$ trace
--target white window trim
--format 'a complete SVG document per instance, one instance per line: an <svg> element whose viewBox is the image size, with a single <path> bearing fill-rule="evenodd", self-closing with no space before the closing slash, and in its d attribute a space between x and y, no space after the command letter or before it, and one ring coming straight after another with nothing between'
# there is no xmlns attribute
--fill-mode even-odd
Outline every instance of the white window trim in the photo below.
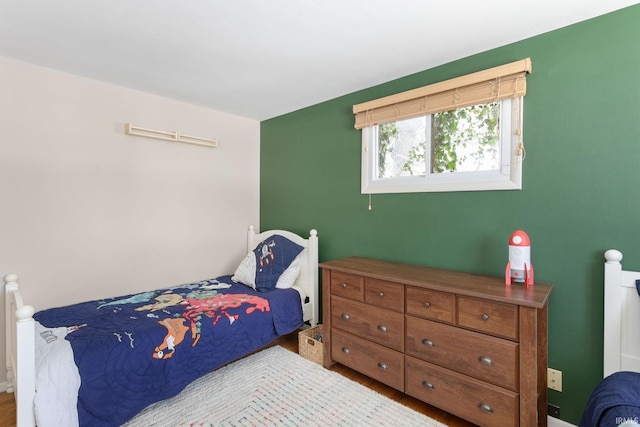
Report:
<svg viewBox="0 0 640 427"><path fill-rule="evenodd" d="M502 132L501 139L503 146L501 150L504 164L501 171L468 172L459 172L432 174L418 177L414 176L379 179L375 177L377 154L374 141L376 130L374 126L362 128L362 149L361 194L370 194L424 192L486 191L495 190L522 190L522 129L523 97L503 100L503 112L501 118L501 123L510 122L510 126L501 126Z"/></svg>

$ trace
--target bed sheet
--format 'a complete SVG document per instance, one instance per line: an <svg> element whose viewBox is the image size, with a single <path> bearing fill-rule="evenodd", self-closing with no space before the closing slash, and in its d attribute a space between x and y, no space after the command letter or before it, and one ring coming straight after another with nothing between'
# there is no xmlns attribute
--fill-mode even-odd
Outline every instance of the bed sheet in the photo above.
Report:
<svg viewBox="0 0 640 427"><path fill-rule="evenodd" d="M70 344L80 379L76 405L79 426L119 426L152 403L174 396L196 378L267 344L278 336L292 332L302 325L301 295L294 289L279 289L261 294L244 285L234 283L228 275L217 278L123 297L92 301L65 307L49 309L36 313L33 318L40 324L35 336L40 346L65 348L61 340ZM39 425L46 426L47 416L36 409ZM39 377L35 401L43 400L42 391L38 389L43 380ZM39 360L40 369L56 369ZM64 377L53 381L65 382ZM50 387L58 386L51 382Z"/></svg>

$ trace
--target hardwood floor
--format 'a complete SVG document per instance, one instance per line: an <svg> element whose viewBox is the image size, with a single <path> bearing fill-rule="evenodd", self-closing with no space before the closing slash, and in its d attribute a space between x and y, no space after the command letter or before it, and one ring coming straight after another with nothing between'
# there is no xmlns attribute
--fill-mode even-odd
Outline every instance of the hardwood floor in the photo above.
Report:
<svg viewBox="0 0 640 427"><path fill-rule="evenodd" d="M16 427L16 409L14 397L12 393L0 392L0 426L5 427Z"/></svg>
<svg viewBox="0 0 640 427"><path fill-rule="evenodd" d="M394 389L367 377L351 369L341 365L337 364L332 366L331 370L337 372L350 379L364 385L377 392L412 409L451 427L470 427L475 425L440 410L436 408L404 394ZM0 427L16 427L15 409L15 401L12 393L0 393ZM271 345L279 345L293 352L298 352L298 338L296 332L280 338L273 342Z"/></svg>

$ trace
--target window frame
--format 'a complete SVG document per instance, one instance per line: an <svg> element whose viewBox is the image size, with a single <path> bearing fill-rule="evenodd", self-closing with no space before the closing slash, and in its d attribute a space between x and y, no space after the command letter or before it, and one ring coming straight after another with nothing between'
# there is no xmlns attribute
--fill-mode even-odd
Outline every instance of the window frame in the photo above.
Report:
<svg viewBox="0 0 640 427"><path fill-rule="evenodd" d="M362 127L361 194L370 194L424 192L486 191L497 190L522 190L522 137L523 97L501 99L501 106L500 125L501 133L500 141L502 161L507 163L503 163L500 171L461 172L441 173L428 173L426 175L385 178L377 178L377 133L378 125Z"/></svg>

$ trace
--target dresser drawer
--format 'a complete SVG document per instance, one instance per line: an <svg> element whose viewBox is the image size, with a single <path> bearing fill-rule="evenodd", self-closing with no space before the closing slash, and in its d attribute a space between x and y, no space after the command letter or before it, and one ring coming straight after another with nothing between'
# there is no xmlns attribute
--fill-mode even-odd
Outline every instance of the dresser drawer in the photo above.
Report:
<svg viewBox="0 0 640 427"><path fill-rule="evenodd" d="M364 301L370 304L378 306L402 313L404 308L404 286L400 284L376 279L365 278L364 295Z"/></svg>
<svg viewBox="0 0 640 427"><path fill-rule="evenodd" d="M358 336L400 351L404 351L404 318L403 314L359 302L332 296L331 301L331 326Z"/></svg>
<svg viewBox="0 0 640 427"><path fill-rule="evenodd" d="M518 343L439 323L413 317L407 315L406 322L406 353L419 358L503 387L518 391L518 351L519 347Z"/></svg>
<svg viewBox="0 0 640 427"><path fill-rule="evenodd" d="M408 286L406 287L406 313L429 319L441 321L449 323L454 323L455 317L455 295L453 294Z"/></svg>
<svg viewBox="0 0 640 427"><path fill-rule="evenodd" d="M331 347L331 352L333 360L363 373L368 376L403 392L404 392L404 354L336 330L332 330Z"/></svg>
<svg viewBox="0 0 640 427"><path fill-rule="evenodd" d="M458 308L457 312L458 316L458 325L480 331L514 340L518 340L518 306L479 299L466 297L458 297Z"/></svg>
<svg viewBox="0 0 640 427"><path fill-rule="evenodd" d="M360 301L363 301L364 281L363 277L341 272L333 271L331 274L331 294Z"/></svg>
<svg viewBox="0 0 640 427"><path fill-rule="evenodd" d="M519 415L519 397L518 393L500 388L432 364L407 356L406 360L405 371L410 374L406 376L406 393L421 400L466 419L481 426L494 427L510 427L518 425Z"/></svg>

